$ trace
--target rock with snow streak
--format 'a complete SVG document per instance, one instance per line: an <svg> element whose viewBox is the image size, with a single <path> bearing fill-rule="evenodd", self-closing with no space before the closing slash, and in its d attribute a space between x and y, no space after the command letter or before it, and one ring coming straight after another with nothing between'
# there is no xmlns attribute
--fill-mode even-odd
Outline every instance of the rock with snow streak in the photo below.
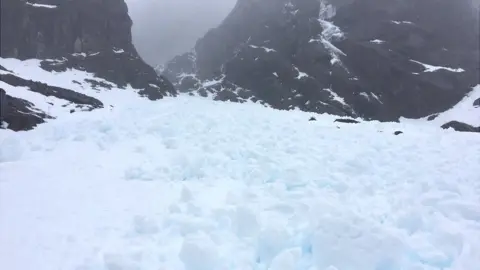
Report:
<svg viewBox="0 0 480 270"><path fill-rule="evenodd" d="M451 1L417 0L396 1L392 0L266 0L262 1L238 0L236 6L219 27L211 30L197 42L192 51L174 58L165 65L163 72L181 91L223 100L239 101L254 100L279 109L298 108L302 110L385 121L397 120L401 117L420 118L447 110L462 99L478 81L478 16L472 10L470 0Z"/></svg>
<svg viewBox="0 0 480 270"><path fill-rule="evenodd" d="M92 91L100 90L107 91L113 87L124 88L128 86L138 90L138 94L152 100L157 100L167 96L177 95L174 86L165 78L156 74L155 70L144 62L139 56L132 42L131 28L132 22L128 14L128 9L124 0L108 0L104 1L92 0L73 1L55 0L2 0L1 33L0 58L14 58L22 60L31 59L42 59L41 66L44 70L52 72L62 72L73 69L93 73L99 79L89 79ZM29 81L27 86L24 78L16 77L3 68L1 81L11 86L16 86L13 81L21 82L22 86L29 87L31 91L43 94L55 92L62 97L56 97L82 106L86 104L77 98L83 95L89 100L87 104L93 109L103 107L93 97L87 97L88 93L80 94L68 89L61 91L50 85L43 85L39 82ZM6 90L10 101L14 106L9 106L7 110L18 110L15 114L10 111L5 118L9 128L17 130L29 130L42 121L20 121L19 115L23 112L31 112L32 104L18 96L14 98ZM48 113L34 114L38 118L45 118Z"/></svg>
<svg viewBox="0 0 480 270"><path fill-rule="evenodd" d="M15 131L28 130L32 129L38 125L45 122L44 119L53 119L56 118L43 111L38 109L33 103L23 99L9 95L4 89L1 89L0 97L1 101L0 111L1 115L0 123L2 123L2 127L10 129ZM65 88L58 87L35 81L24 79L9 72L5 74L0 74L0 81L6 85L13 88L18 87L22 87L27 89L32 92L48 97L54 97L76 105L74 106L82 111L90 111L99 108L103 108L103 103L97 99ZM2 70L6 70L1 66Z"/></svg>
<svg viewBox="0 0 480 270"><path fill-rule="evenodd" d="M12 74L0 74L0 81L1 81L14 87L28 87L30 91L38 93L48 97L49 96L53 96L57 98L63 99L79 105L89 107L89 110L92 110L96 108L102 108L103 106L102 102L94 98L71 90L53 86L48 85L43 83L30 80L26 80L22 78L16 76Z"/></svg>
<svg viewBox="0 0 480 270"><path fill-rule="evenodd" d="M146 65L140 57L136 54L119 49L113 49L105 51L87 54L88 53L79 53L64 56L61 60L52 60L48 59L41 62L41 67L47 71L62 72L72 68L78 70L87 71L94 74L98 77L113 83L119 87L123 88L129 85L135 89L140 89L139 94L152 100L156 100L160 99L166 95L175 95L176 91L172 83L162 76L157 74L150 66ZM110 85L104 84L100 81L92 81L92 87L111 88Z"/></svg>

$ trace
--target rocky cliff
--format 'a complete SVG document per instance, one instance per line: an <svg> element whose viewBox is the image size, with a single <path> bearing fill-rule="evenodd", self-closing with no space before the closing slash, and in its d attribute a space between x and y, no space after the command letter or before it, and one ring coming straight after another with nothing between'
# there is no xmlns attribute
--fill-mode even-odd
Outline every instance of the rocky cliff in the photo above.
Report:
<svg viewBox="0 0 480 270"><path fill-rule="evenodd" d="M461 100L479 81L479 40L478 15L472 7L470 0L448 1L436 0L248 0L238 0L234 9L218 28L213 29L197 42L192 51L176 57L167 63L163 72L182 92L212 97L219 100L243 101L250 100L281 109L293 109L388 121L397 120L401 117L416 118L431 116L448 109Z"/></svg>
<svg viewBox="0 0 480 270"><path fill-rule="evenodd" d="M159 99L167 95L175 95L175 88L166 78L157 75L153 68L147 65L139 56L132 43L131 28L132 24L125 1L122 0L2 0L1 11L1 66L8 57L21 60L40 59L39 66L44 70L55 73L77 70L95 75L87 83L87 87L93 90L101 88L106 89L131 87L137 90L139 94L153 100ZM3 123L7 123L10 129L23 130L29 129L51 117L48 113L39 110L30 102L19 97L17 87L26 87L31 91L49 97L55 92L57 98L80 105L77 92L67 89L58 89L53 85L43 84L16 73L4 65L1 72L1 85L3 96L1 107ZM102 102L89 98L83 100L93 109L103 107ZM88 96L88 91L82 95Z"/></svg>

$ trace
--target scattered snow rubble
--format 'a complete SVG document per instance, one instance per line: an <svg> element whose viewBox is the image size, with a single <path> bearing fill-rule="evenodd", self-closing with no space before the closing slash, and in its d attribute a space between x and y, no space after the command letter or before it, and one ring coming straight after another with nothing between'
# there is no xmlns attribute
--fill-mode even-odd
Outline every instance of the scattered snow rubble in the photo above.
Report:
<svg viewBox="0 0 480 270"><path fill-rule="evenodd" d="M303 112L274 110L257 104L221 102L182 95L176 98L169 97L157 102L131 97L125 105L64 116L28 132L0 131L0 269L71 270L112 269L175 270L315 269L319 270L348 269L471 270L480 264L480 221L478 169L480 138L477 134L453 132L424 121L396 123L362 122L356 125L334 123L336 117ZM123 92L115 91L108 99L124 101ZM404 132L400 137L392 134L399 130ZM313 115L318 121L307 121Z"/></svg>

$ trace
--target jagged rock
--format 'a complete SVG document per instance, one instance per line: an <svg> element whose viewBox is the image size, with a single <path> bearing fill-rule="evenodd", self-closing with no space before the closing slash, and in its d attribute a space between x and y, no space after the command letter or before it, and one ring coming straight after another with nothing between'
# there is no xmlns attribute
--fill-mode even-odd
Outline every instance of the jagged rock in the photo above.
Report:
<svg viewBox="0 0 480 270"><path fill-rule="evenodd" d="M385 121L397 121L399 117L420 118L444 111L460 101L478 81L478 15L472 10L470 0L448 1L424 0L344 0L340 1L312 0L266 0L262 1L238 0L236 6L220 26L210 31L198 41L192 51L174 58L165 65L163 74L173 82L180 91L193 93L218 99L257 101L279 109L298 108L302 110ZM240 98L235 98L241 90L245 95ZM223 91L229 91L232 95L224 95Z"/></svg>
<svg viewBox="0 0 480 270"><path fill-rule="evenodd" d="M139 56L132 42L131 28L132 22L128 14L128 9L124 0L84 0L80 1L50 0L2 0L0 57L5 58L15 58L23 60L33 58L42 59L41 67L48 71L62 72L68 69L75 69L95 74L98 79L87 79L93 91L98 90L108 91L114 87L124 88L129 85L138 90L139 94L153 100L158 100L168 95L173 96L177 94L175 88L166 78L157 75L154 69L146 64ZM7 94L2 109L6 111L3 118L11 130L28 130L43 122L47 118L52 118L47 113L41 112L30 102L11 96ZM70 101L87 110L103 107L102 103L96 99L74 91L27 80L10 74L2 67L7 73L0 76L1 80L12 86L25 86L34 92ZM82 85L79 81L73 79L72 83ZM78 110L72 109L71 113Z"/></svg>
<svg viewBox="0 0 480 270"><path fill-rule="evenodd" d="M6 95L6 91L0 87L0 118L1 128L7 128L16 131L27 130L31 129L39 124L44 123L46 119L50 119L53 118L43 112L34 109L34 104L24 100Z"/></svg>
<svg viewBox="0 0 480 270"><path fill-rule="evenodd" d="M342 118L338 118L337 120L336 118L334 122L349 123L360 123L359 121L352 119Z"/></svg>
<svg viewBox="0 0 480 270"><path fill-rule="evenodd" d="M457 121L451 121L441 126L443 129L447 129L452 128L457 131L464 132L480 132L480 127L475 127L468 124Z"/></svg>

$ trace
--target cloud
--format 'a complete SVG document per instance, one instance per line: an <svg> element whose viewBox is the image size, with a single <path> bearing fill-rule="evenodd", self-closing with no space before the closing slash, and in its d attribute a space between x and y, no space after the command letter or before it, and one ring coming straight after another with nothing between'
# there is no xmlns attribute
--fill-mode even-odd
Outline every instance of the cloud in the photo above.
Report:
<svg viewBox="0 0 480 270"><path fill-rule="evenodd" d="M236 0L126 0L129 7L129 12L134 24L132 29L134 42L136 47L143 59L151 65L156 65L169 60L177 55L190 50L194 45L197 39L201 37L211 28L216 26L224 19L234 6Z"/></svg>

